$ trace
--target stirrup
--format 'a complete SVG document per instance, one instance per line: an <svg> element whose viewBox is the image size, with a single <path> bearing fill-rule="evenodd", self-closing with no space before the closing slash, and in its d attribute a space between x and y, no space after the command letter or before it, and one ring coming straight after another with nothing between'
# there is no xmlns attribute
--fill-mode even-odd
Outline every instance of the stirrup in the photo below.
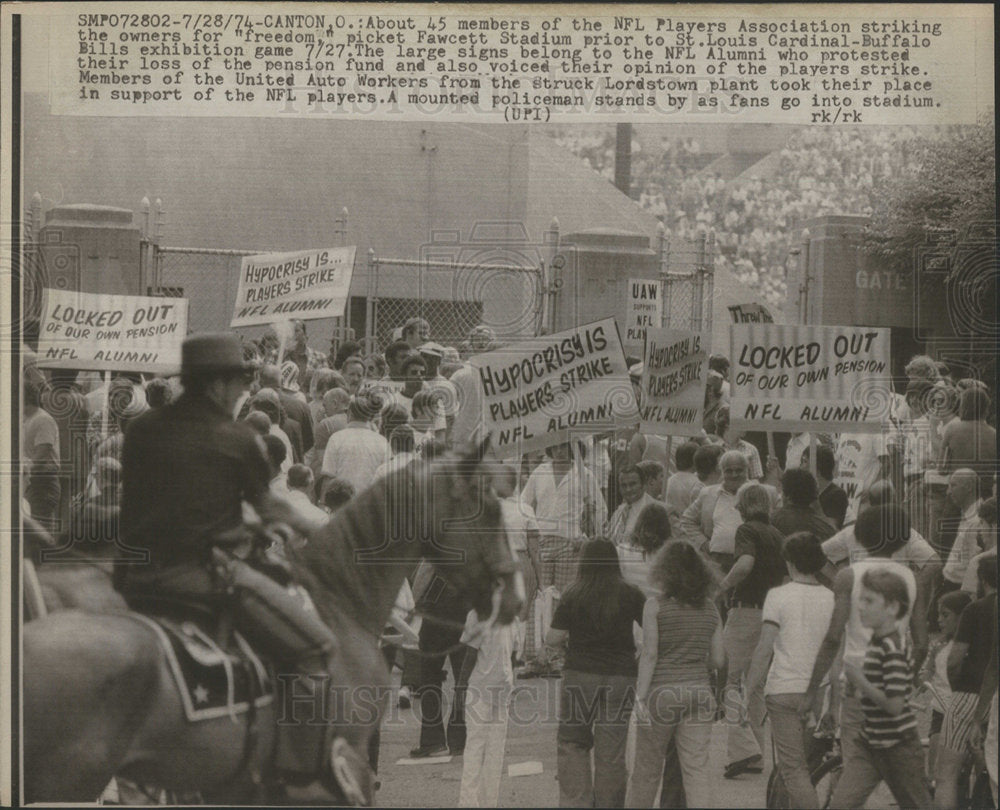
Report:
<svg viewBox="0 0 1000 810"><path fill-rule="evenodd" d="M326 765L338 791L354 806L370 806L375 790L374 776L367 760L361 758L357 751L342 737L335 736L331 745Z"/></svg>

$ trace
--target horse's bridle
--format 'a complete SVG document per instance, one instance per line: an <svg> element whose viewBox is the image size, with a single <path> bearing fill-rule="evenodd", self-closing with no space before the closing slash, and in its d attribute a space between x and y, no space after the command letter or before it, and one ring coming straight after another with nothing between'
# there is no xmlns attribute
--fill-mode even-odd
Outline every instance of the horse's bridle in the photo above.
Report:
<svg viewBox="0 0 1000 810"><path fill-rule="evenodd" d="M509 536L501 524L500 530L504 534L510 554L509 559L500 561L498 548L499 544L488 540L485 534L476 537L476 542L480 555L485 562L491 581L497 582L491 596L492 606L491 615L478 624L473 632L473 638L478 638L493 626L498 618L505 587L503 578L510 575L515 576L515 586L520 575L516 552L514 550ZM418 618L451 629L465 630L466 623L437 616L419 610L415 607L405 613L406 622ZM428 652L417 649L409 651L423 659L446 657L466 646L465 642L460 641L439 651ZM520 586L523 592L523 579Z"/></svg>

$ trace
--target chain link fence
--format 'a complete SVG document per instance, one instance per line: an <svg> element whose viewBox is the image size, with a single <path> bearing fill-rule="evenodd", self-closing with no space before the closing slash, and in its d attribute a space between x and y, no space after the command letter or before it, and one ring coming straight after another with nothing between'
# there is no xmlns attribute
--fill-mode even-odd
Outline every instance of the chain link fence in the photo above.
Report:
<svg viewBox="0 0 1000 810"><path fill-rule="evenodd" d="M662 327L699 331L710 334L712 328L712 322L714 290L714 269L715 244L713 237L702 237L694 241L681 240L674 242L661 236L660 245L661 276L663 283L663 308Z"/></svg>
<svg viewBox="0 0 1000 810"><path fill-rule="evenodd" d="M458 347L476 326L485 325L502 337L534 335L538 332L542 306L542 281L540 268L497 265L381 259L372 257L368 266L368 301L364 334L371 351L383 351L391 341L393 330L402 327L410 318L421 317L429 323L431 339L444 345Z"/></svg>
<svg viewBox="0 0 1000 810"><path fill-rule="evenodd" d="M541 269L533 268L369 258L366 297L352 296L345 324L365 336L369 351L382 351L392 340L392 332L413 317L422 317L430 323L432 340L457 347L475 326L486 325L502 336L536 334L541 312ZM147 294L189 299L189 329L194 332L225 330L232 314L232 303L236 297L242 258L261 251L220 250L154 246L154 273ZM267 327L252 327L245 330L248 337L255 337Z"/></svg>
<svg viewBox="0 0 1000 810"><path fill-rule="evenodd" d="M189 302L189 329L193 332L205 332L225 329L230 321L237 291L242 257L258 252L164 247L157 246L155 254L155 265L154 285L147 292L152 295L187 298Z"/></svg>

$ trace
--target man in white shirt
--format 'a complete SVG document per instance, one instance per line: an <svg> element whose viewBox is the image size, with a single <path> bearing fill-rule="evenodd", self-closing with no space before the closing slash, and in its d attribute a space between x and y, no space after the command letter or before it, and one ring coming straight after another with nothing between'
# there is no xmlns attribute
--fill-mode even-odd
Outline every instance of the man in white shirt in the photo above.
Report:
<svg viewBox="0 0 1000 810"><path fill-rule="evenodd" d="M353 397L348 407L348 426L331 436L324 452L322 467L322 475L343 479L352 485L356 493L360 493L374 482L376 470L392 455L387 440L372 428L372 422L379 412L379 401L370 399L363 394Z"/></svg>
<svg viewBox="0 0 1000 810"><path fill-rule="evenodd" d="M314 488L314 480L312 470L304 464L295 464L288 469L286 481L287 487L284 493L286 498L291 502L304 514L315 520L326 521L329 517L326 511L314 504L311 495Z"/></svg>
<svg viewBox="0 0 1000 810"><path fill-rule="evenodd" d="M856 538L854 524L851 523L823 542L822 547L824 554L833 565L838 566L867 558L869 553ZM929 563L940 563L939 557L928 541L911 526L907 542L893 555L892 559L909 564L914 570L919 570ZM869 489L861 493L859 499L861 512L868 508L892 504L896 501L894 488L888 480L878 480ZM829 572L832 577L835 572Z"/></svg>
<svg viewBox="0 0 1000 810"><path fill-rule="evenodd" d="M966 591L974 595L978 593L978 569L981 562L987 559L995 559L997 555L997 511L995 495L981 502L978 513L980 520L979 545L986 550L974 557L967 566L960 590Z"/></svg>
<svg viewBox="0 0 1000 810"><path fill-rule="evenodd" d="M926 539L917 532L907 520L908 540L888 556L891 560L907 567L914 576L917 585L918 603L913 606L913 610L926 614L935 585L942 568L942 562L938 554ZM822 549L830 564L823 569L822 575L833 583L843 563L849 565L867 559L873 556L857 538L853 522L822 543ZM861 513L869 509L890 507L896 503L894 487L888 480L879 480L868 490L860 494Z"/></svg>
<svg viewBox="0 0 1000 810"><path fill-rule="evenodd" d="M927 400L934 387L930 382L916 381L908 386L906 397L910 418L900 426L904 439L904 479L908 482L912 479L918 478L922 479L924 471L932 465L933 459L931 440L931 425L927 410Z"/></svg>
<svg viewBox="0 0 1000 810"><path fill-rule="evenodd" d="M433 393L434 412L436 416L435 423L435 430L448 429L452 424L458 409L458 391L454 384L440 373L440 366L444 353L444 347L437 343L427 342L419 347L419 352L425 361L426 371L425 389Z"/></svg>
<svg viewBox="0 0 1000 810"><path fill-rule="evenodd" d="M722 474L722 483L704 487L683 514L680 521L683 535L707 552L727 573L733 562L736 530L743 520L736 508L736 494L742 484L748 480L748 464L745 455L738 450L728 450L722 456L718 464ZM777 506L778 496L773 487L763 485L770 493L773 508Z"/></svg>
<svg viewBox="0 0 1000 810"><path fill-rule="evenodd" d="M943 572L945 591L960 588L970 561L982 551L978 543L980 524L978 513L980 502L977 495L977 473L969 468L961 468L951 474L948 485L948 495L961 511L961 518L954 543L949 553Z"/></svg>
<svg viewBox="0 0 1000 810"><path fill-rule="evenodd" d="M933 447L931 422L928 414L929 398L935 387L930 382L919 380L910 383L905 394L910 418L899 425L902 441L903 503L915 527L925 535L929 536L931 532L931 508L930 491L925 481L925 471L932 468L935 462Z"/></svg>
<svg viewBox="0 0 1000 810"><path fill-rule="evenodd" d="M546 449L546 459L531 473L521 497L534 511L540 535L541 589L553 584L560 593L575 579L579 551L587 536L583 522L585 510L592 510L591 520L594 527L603 526L607 517L606 506L595 477L585 466L571 442L565 442Z"/></svg>

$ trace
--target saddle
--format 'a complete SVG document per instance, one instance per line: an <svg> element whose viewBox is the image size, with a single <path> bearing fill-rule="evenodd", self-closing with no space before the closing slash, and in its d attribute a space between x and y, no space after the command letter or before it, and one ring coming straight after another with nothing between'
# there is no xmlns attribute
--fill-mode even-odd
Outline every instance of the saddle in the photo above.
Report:
<svg viewBox="0 0 1000 810"><path fill-rule="evenodd" d="M232 629L221 645L209 631L219 629L206 627L193 616L186 618L131 612L130 617L150 628L157 637L180 695L187 720L193 722L216 719L223 716L233 717L270 704L275 700L275 681L273 669L267 665L238 631Z"/></svg>

